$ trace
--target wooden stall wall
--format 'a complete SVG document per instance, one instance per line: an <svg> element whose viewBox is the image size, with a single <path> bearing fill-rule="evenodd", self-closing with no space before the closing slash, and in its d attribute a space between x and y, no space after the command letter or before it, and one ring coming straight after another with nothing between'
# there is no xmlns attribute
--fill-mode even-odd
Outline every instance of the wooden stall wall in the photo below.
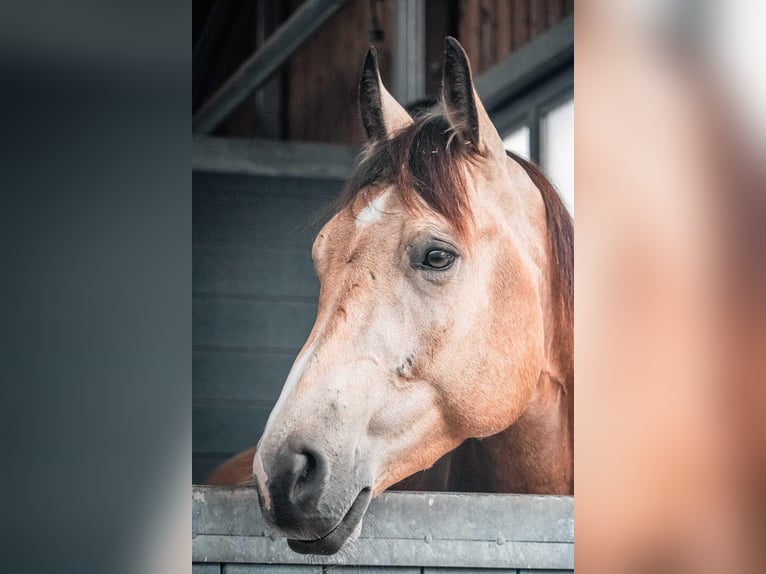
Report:
<svg viewBox="0 0 766 574"><path fill-rule="evenodd" d="M290 59L286 69L287 109L285 130L287 139L293 140L349 144L362 144L364 134L358 110L358 92L359 76L369 45L373 43L378 51L383 82L390 86L391 60L391 40L390 27L392 2L376 0L353 0L343 8L310 40ZM295 7L302 2L294 2Z"/></svg>
<svg viewBox="0 0 766 574"><path fill-rule="evenodd" d="M529 42L573 12L573 0L459 0L459 11L456 37L460 40L471 60L474 74L478 75L486 71L507 55Z"/></svg>
<svg viewBox="0 0 766 574"><path fill-rule="evenodd" d="M396 5L402 0L351 0L336 14L263 86L243 102L214 132L218 136L255 137L359 145L363 138L357 111L357 88L359 74L368 46L373 43L379 50L383 80L390 87ZM426 100L436 98L440 89L443 43L446 35L456 36L465 47L477 76L573 12L573 0L417 0L425 3ZM262 46L270 34L300 6L303 0L268 1L264 0L195 0L193 39L193 109L197 109L252 52Z"/></svg>
<svg viewBox="0 0 766 574"><path fill-rule="evenodd" d="M196 112L207 99L237 70L240 65L266 42L269 37L284 21L290 14L288 2L261 0L195 0L193 4L193 66L192 109ZM254 137L278 139L284 137L285 112L282 102L285 88L285 70L279 70L271 78L233 110L231 114L213 131L214 135L230 137Z"/></svg>
<svg viewBox="0 0 766 574"><path fill-rule="evenodd" d="M383 82L391 88L394 13L396 0L354 0L342 10L290 60L286 73L287 116L286 138L296 140L353 144L363 144L363 135L357 111L357 95L359 74L368 47L372 42L379 50ZM488 70L509 54L532 40L573 12L573 0L425 0L426 101L438 98L441 82L444 38L449 35L457 37L468 53L476 76ZM295 1L293 8L301 3Z"/></svg>

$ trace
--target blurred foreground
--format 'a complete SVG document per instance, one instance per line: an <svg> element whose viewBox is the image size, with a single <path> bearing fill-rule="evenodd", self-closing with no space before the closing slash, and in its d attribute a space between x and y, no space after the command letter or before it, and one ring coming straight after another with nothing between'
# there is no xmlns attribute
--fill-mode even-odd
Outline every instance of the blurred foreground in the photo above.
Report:
<svg viewBox="0 0 766 574"><path fill-rule="evenodd" d="M766 174L764 170L764 52L761 33L748 22L764 22L759 5L739 2L588 2L577 6L576 45L575 185L577 214L576 271L576 567L582 572L764 572L766 503Z"/></svg>

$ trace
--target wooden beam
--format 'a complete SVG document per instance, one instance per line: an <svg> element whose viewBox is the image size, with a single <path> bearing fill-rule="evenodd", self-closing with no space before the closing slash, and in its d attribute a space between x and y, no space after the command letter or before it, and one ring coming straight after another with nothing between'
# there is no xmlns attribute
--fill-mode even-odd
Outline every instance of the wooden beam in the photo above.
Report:
<svg viewBox="0 0 766 574"><path fill-rule="evenodd" d="M255 89L271 76L274 72L340 8L349 0L306 0L288 19L285 23L272 34L263 46L241 65L237 71L204 103L193 117L192 130L197 133L209 133L223 121L229 113Z"/></svg>
<svg viewBox="0 0 766 574"><path fill-rule="evenodd" d="M491 69L479 76L476 82L476 88L485 106L490 112L528 90L557 70L574 62L574 16L569 16L558 24L542 33L536 38L510 54Z"/></svg>
<svg viewBox="0 0 766 574"><path fill-rule="evenodd" d="M231 138L215 138L203 136L194 136L192 148L192 171L292 177L319 179L335 179L343 181L351 175L359 149L348 146L302 142L286 142L267 140Z"/></svg>

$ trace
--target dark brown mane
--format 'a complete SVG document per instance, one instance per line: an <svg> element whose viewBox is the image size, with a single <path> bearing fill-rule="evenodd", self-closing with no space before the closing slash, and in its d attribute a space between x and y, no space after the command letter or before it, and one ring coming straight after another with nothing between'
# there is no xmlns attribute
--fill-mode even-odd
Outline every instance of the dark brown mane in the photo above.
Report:
<svg viewBox="0 0 766 574"><path fill-rule="evenodd" d="M552 280L553 296L558 300L561 314L563 339L560 343L563 351L570 355L573 351L574 299L574 235L573 220L556 190L539 166L511 152L507 152L508 156L521 165L535 185L540 190L546 209L546 218L552 261Z"/></svg>
<svg viewBox="0 0 766 574"><path fill-rule="evenodd" d="M415 118L412 124L391 138L374 143L366 150L362 160L346 185L339 201L339 208L348 207L359 194L382 185L394 185L406 206L416 206L418 196L432 209L443 217L462 235L466 234L472 219L462 161L474 161L479 157L475 147L458 142L446 117L442 115L428 114Z"/></svg>

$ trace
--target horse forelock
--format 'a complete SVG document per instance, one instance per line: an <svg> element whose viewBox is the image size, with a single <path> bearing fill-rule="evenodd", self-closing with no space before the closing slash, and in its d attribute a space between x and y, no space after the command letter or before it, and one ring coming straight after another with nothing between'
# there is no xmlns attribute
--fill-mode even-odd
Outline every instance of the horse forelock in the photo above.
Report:
<svg viewBox="0 0 766 574"><path fill-rule="evenodd" d="M455 230L458 235L467 240L473 223L473 216L470 207L466 169L471 164L475 165L481 156L474 146L460 142L454 136L454 130L446 117L435 112L416 117L413 123L390 138L372 143L365 151L359 164L340 195L338 210L349 207L360 195L373 193L385 186L393 186L405 206L415 209L423 203L446 220Z"/></svg>

